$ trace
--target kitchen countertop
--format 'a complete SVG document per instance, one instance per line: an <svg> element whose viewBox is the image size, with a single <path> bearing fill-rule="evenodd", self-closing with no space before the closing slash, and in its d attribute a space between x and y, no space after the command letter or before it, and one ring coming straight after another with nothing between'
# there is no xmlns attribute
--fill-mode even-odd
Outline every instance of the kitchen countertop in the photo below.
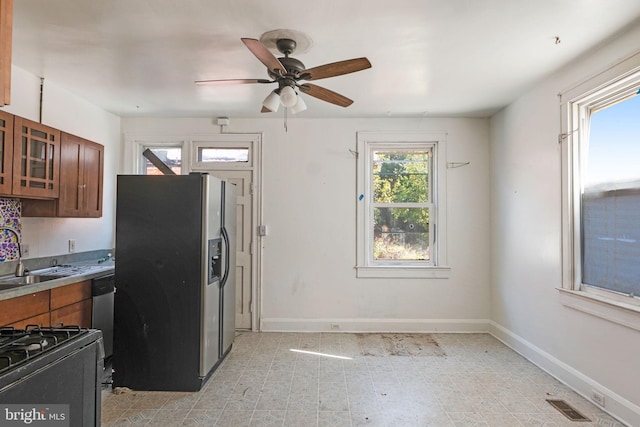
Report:
<svg viewBox="0 0 640 427"><path fill-rule="evenodd" d="M59 278L37 283L27 284L7 289L0 289L0 301L51 289L64 286L86 280L88 280L114 273L115 269L115 261L109 261L101 263L95 262L84 262L69 264L75 267L80 266L98 266L102 268L100 271L80 273L69 276ZM0 280L10 278L16 276L10 275L0 277ZM37 274L38 270L33 271Z"/></svg>

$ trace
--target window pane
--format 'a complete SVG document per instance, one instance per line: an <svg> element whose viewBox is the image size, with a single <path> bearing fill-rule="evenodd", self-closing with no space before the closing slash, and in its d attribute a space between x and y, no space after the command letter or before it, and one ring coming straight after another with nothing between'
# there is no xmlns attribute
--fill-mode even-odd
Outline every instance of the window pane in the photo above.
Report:
<svg viewBox="0 0 640 427"><path fill-rule="evenodd" d="M425 151L398 152L390 151L374 151L372 168L374 203L423 203L428 202L428 176L429 152Z"/></svg>
<svg viewBox="0 0 640 427"><path fill-rule="evenodd" d="M198 148L198 162L249 162L249 148Z"/></svg>
<svg viewBox="0 0 640 427"><path fill-rule="evenodd" d="M583 283L615 291L640 295L640 201L640 148L640 97L636 96L592 114L590 123L588 152L582 177L586 185L582 197L582 243Z"/></svg>
<svg viewBox="0 0 640 427"><path fill-rule="evenodd" d="M614 182L624 182L640 180L640 167L638 167L640 158L640 96L633 97L592 114L590 123L585 185L587 188L602 184L608 185Z"/></svg>
<svg viewBox="0 0 640 427"><path fill-rule="evenodd" d="M148 148L175 173L179 176L181 173L181 148L160 148L144 147ZM144 173L148 175L162 175L164 174L147 159L143 156L144 166L145 168Z"/></svg>
<svg viewBox="0 0 640 427"><path fill-rule="evenodd" d="M374 260L430 260L428 231L429 227L429 214L428 209L420 208L374 208Z"/></svg>

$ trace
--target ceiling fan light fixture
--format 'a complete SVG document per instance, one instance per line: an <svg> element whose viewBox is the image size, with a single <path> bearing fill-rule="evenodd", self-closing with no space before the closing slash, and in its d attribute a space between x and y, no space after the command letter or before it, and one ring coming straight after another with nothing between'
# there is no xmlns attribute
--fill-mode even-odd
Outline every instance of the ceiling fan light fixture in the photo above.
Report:
<svg viewBox="0 0 640 427"><path fill-rule="evenodd" d="M277 112L278 109L280 104L280 96L276 93L276 89L267 96L263 102L264 107L272 112Z"/></svg>
<svg viewBox="0 0 640 427"><path fill-rule="evenodd" d="M298 97L295 91L292 87L288 86L284 86L280 91L280 100L283 106L287 108L293 107L298 101Z"/></svg>
<svg viewBox="0 0 640 427"><path fill-rule="evenodd" d="M298 95L296 104L292 107L291 106L291 110L292 114L296 114L300 112L307 110L307 106L303 99L300 95Z"/></svg>

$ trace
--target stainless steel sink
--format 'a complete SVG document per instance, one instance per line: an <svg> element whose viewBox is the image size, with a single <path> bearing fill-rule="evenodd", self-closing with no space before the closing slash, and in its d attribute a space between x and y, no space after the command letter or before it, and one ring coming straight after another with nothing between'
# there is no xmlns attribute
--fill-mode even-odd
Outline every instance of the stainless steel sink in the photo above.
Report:
<svg viewBox="0 0 640 427"><path fill-rule="evenodd" d="M84 265L75 266L69 265L64 265L60 266L52 267L34 271L32 273L25 276L18 276L20 277L11 276L0 278L0 291L20 287L26 285L49 281L51 280L83 274L90 274L108 270L113 267L106 266Z"/></svg>
<svg viewBox="0 0 640 427"><path fill-rule="evenodd" d="M26 275L28 276L12 277L0 279L0 289L4 289L16 287L24 285L37 283L57 279L65 276L55 275Z"/></svg>

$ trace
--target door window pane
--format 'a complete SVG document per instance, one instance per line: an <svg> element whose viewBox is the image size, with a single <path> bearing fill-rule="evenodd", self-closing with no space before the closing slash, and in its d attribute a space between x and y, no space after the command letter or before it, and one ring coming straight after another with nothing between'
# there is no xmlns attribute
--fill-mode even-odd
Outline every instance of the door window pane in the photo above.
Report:
<svg viewBox="0 0 640 427"><path fill-rule="evenodd" d="M181 175L182 157L182 149L177 147L144 147L149 149L177 175ZM162 175L164 174L147 159L143 155L144 168L143 173L147 175Z"/></svg>

